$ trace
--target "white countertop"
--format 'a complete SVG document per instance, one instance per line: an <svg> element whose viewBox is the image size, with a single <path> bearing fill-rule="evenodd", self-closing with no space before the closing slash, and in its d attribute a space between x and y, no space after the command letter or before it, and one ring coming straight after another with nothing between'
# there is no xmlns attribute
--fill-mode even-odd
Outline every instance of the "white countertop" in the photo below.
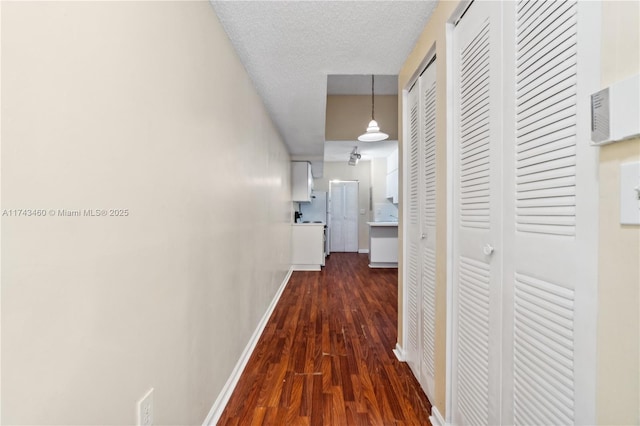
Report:
<svg viewBox="0 0 640 426"><path fill-rule="evenodd" d="M392 227L396 227L398 226L398 222L368 222L366 223L370 226L377 226Z"/></svg>

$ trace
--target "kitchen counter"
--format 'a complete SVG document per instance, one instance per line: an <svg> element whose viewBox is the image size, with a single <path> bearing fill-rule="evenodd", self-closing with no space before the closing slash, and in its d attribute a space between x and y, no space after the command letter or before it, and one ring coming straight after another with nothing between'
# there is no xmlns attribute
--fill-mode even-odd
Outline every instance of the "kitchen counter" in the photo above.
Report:
<svg viewBox="0 0 640 426"><path fill-rule="evenodd" d="M366 222L370 226L369 239L369 268L398 268L398 222Z"/></svg>
<svg viewBox="0 0 640 426"><path fill-rule="evenodd" d="M292 232L291 236L292 246L291 261L293 270L316 271L320 271L325 262L324 223L292 223Z"/></svg>

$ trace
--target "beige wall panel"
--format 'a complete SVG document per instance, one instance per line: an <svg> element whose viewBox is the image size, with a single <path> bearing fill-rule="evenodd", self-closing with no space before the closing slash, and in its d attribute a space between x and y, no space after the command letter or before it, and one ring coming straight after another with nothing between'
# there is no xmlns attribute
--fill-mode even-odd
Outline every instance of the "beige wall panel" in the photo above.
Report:
<svg viewBox="0 0 640 426"><path fill-rule="evenodd" d="M55 217L2 217L2 424L134 424L136 401L154 387L155 424L202 424L289 269L291 203L288 153L208 2L2 2L2 165L2 209L55 209ZM59 217L58 209L129 209L126 217Z"/></svg>
<svg viewBox="0 0 640 426"><path fill-rule="evenodd" d="M619 219L619 181L620 164L640 160L640 138L600 147L600 196L598 324L597 417L598 425L619 425L640 424L640 226L621 225ZM604 1L602 5L602 75L602 88L640 72L640 2Z"/></svg>
<svg viewBox="0 0 640 426"><path fill-rule="evenodd" d="M328 95L327 99L325 133L325 140L333 141L342 140L357 140L358 136L364 133L371 118L371 96L343 95ZM397 141L398 135L398 97L394 95L375 95L375 118L382 132L389 134L389 139Z"/></svg>

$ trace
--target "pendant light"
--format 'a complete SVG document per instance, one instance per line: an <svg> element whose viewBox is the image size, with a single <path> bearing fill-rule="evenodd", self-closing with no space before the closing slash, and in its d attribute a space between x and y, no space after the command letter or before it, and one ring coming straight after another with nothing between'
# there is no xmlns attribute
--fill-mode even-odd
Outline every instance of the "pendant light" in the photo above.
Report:
<svg viewBox="0 0 640 426"><path fill-rule="evenodd" d="M372 75L372 87L371 92L372 102L371 100L372 106L371 120L368 126L366 132L358 137L359 141L367 142L371 142L380 141L387 139L389 135L381 132L377 122L375 121L374 114L374 75Z"/></svg>

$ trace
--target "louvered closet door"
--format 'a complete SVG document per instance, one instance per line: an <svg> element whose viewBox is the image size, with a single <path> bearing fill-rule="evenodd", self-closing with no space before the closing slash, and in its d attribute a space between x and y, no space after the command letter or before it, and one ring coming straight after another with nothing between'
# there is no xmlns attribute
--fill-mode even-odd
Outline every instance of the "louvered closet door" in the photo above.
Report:
<svg viewBox="0 0 640 426"><path fill-rule="evenodd" d="M435 62L432 62L420 77L418 82L420 97L420 167L421 181L419 194L420 200L421 244L420 250L421 264L421 357L419 381L430 399L434 398L435 384L434 348L435 344L435 283L436 261L436 113L436 69Z"/></svg>
<svg viewBox="0 0 640 426"><path fill-rule="evenodd" d="M420 201L419 197L420 191L420 160L419 91L417 82L408 93L407 108L409 113L408 120L407 173L407 219L406 236L407 240L406 251L406 261L407 265L405 282L407 295L406 300L407 305L405 309L407 317L406 325L407 329L404 347L406 360L416 377L420 377L420 301L421 297L420 292L420 243Z"/></svg>
<svg viewBox="0 0 640 426"><path fill-rule="evenodd" d="M454 424L500 424L501 292L501 221L502 115L501 2L476 2L471 5L454 30L454 108L453 175L454 179L453 208L453 291L452 413Z"/></svg>
<svg viewBox="0 0 640 426"><path fill-rule="evenodd" d="M515 48L515 134L509 148L510 185L515 197L508 205L505 216L514 231L505 234L506 243L510 247L504 283L511 288L511 304L506 311L505 320L513 324L506 356L514 362L507 371L505 387L508 391L506 424L589 424L594 422L594 318L596 275L595 235L598 220L595 215L597 193L595 151L588 143L588 110L578 108L587 105L588 94L598 87L589 87L588 78L594 68L579 52L580 46L592 47L583 37L578 44L579 28L594 33L595 27L588 24L589 8L594 5L566 1L554 2L521 1L512 6L516 27L516 38L510 42ZM583 25L578 27L578 16ZM579 64L581 57L587 62Z"/></svg>

